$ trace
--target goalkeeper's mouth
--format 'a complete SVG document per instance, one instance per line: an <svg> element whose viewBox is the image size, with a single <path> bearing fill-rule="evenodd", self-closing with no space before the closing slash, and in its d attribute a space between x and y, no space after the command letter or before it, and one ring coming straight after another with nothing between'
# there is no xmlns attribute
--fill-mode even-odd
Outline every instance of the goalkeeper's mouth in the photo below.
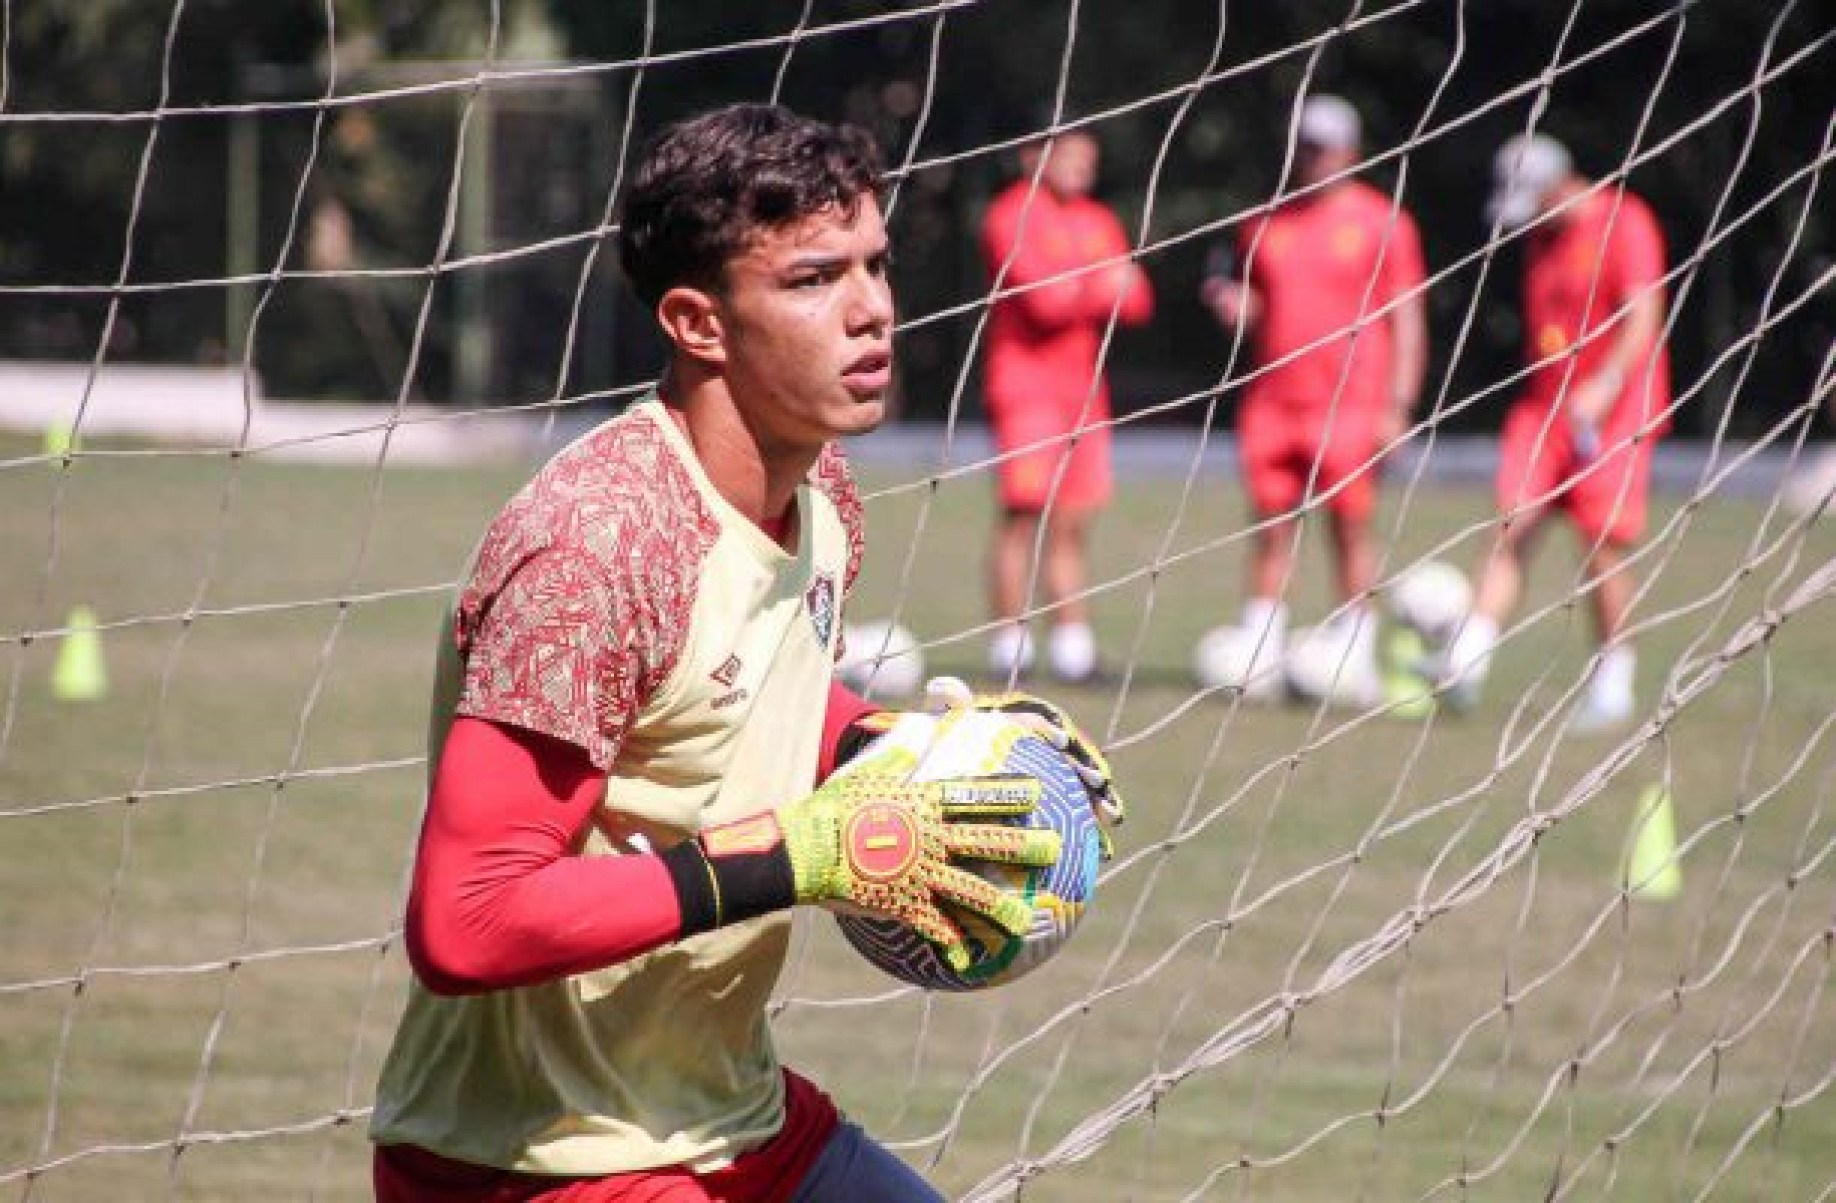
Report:
<svg viewBox="0 0 1836 1203"><path fill-rule="evenodd" d="M842 378L845 387L859 400L875 400L884 396L891 387L892 369L892 356L890 350L877 350L863 355L850 363L843 369Z"/></svg>

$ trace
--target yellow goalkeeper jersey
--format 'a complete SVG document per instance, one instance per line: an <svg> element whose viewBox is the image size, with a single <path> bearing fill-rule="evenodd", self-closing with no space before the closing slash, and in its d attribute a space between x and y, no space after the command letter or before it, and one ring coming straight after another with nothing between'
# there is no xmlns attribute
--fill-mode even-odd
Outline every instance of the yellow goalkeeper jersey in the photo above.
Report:
<svg viewBox="0 0 1836 1203"><path fill-rule="evenodd" d="M783 549L718 496L671 418L653 398L583 436L547 464L492 522L458 595L432 703L431 764L454 713L515 725L577 743L609 774L604 801L584 854L605 856L666 847L701 829L807 793L814 779L844 592L859 567L860 503L839 450L827 450L798 494L795 547ZM380 1079L370 1134L377 1143L409 1143L464 1161L541 1174L597 1175L670 1165L717 1166L771 1137L782 1123L783 1084L764 1013L788 944L789 916L780 913L687 939L619 965L557 981L465 997L437 996L415 981Z"/></svg>

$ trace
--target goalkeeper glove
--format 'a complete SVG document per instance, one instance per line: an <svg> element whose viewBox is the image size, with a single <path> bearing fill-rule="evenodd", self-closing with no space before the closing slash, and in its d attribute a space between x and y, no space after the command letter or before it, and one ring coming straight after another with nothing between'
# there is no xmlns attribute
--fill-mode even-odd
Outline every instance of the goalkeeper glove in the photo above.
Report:
<svg viewBox="0 0 1836 1203"><path fill-rule="evenodd" d="M1084 784L1098 822L1098 837L1103 860L1114 856L1113 842L1106 828L1119 825L1126 817L1126 805L1117 789L1109 763L1098 745L1083 732L1062 708L1049 701L1023 692L977 694L960 678L945 676L931 679L926 686L927 710L945 713L961 710L1001 713L1015 720L1064 754ZM877 712L862 719L855 725L868 735L889 730L900 716L895 712Z"/></svg>
<svg viewBox="0 0 1836 1203"><path fill-rule="evenodd" d="M1010 934L1024 934L1033 920L1031 905L959 865L966 860L1045 866L1055 862L1063 846L1057 832L982 820L1022 818L1036 808L1041 791L1038 781L1022 776L961 777L919 782L909 780L914 761L910 749L896 745L857 760L806 797L768 813L713 828L663 854L682 902L684 935L798 903L813 903L891 918L909 926L938 947L946 962L958 970L968 967L972 956L962 933L940 904L949 903L980 914Z"/></svg>

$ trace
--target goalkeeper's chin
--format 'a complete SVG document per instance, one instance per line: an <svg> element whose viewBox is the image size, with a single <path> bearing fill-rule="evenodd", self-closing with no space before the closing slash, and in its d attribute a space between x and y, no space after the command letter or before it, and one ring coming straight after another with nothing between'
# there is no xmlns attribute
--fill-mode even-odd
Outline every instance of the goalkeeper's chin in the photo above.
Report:
<svg viewBox="0 0 1836 1203"><path fill-rule="evenodd" d="M848 403L837 414L837 433L845 437L871 433L883 424L889 412L888 393L884 391L873 393L858 393L850 391Z"/></svg>

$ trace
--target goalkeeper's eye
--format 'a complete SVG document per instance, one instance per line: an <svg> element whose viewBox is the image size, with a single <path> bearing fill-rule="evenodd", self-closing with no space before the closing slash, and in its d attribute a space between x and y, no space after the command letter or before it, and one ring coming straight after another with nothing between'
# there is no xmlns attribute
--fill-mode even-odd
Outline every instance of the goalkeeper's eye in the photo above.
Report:
<svg viewBox="0 0 1836 1203"><path fill-rule="evenodd" d="M840 275L836 269L826 268L802 271L791 276L787 281L787 286L794 290L806 290L824 287L833 282Z"/></svg>

